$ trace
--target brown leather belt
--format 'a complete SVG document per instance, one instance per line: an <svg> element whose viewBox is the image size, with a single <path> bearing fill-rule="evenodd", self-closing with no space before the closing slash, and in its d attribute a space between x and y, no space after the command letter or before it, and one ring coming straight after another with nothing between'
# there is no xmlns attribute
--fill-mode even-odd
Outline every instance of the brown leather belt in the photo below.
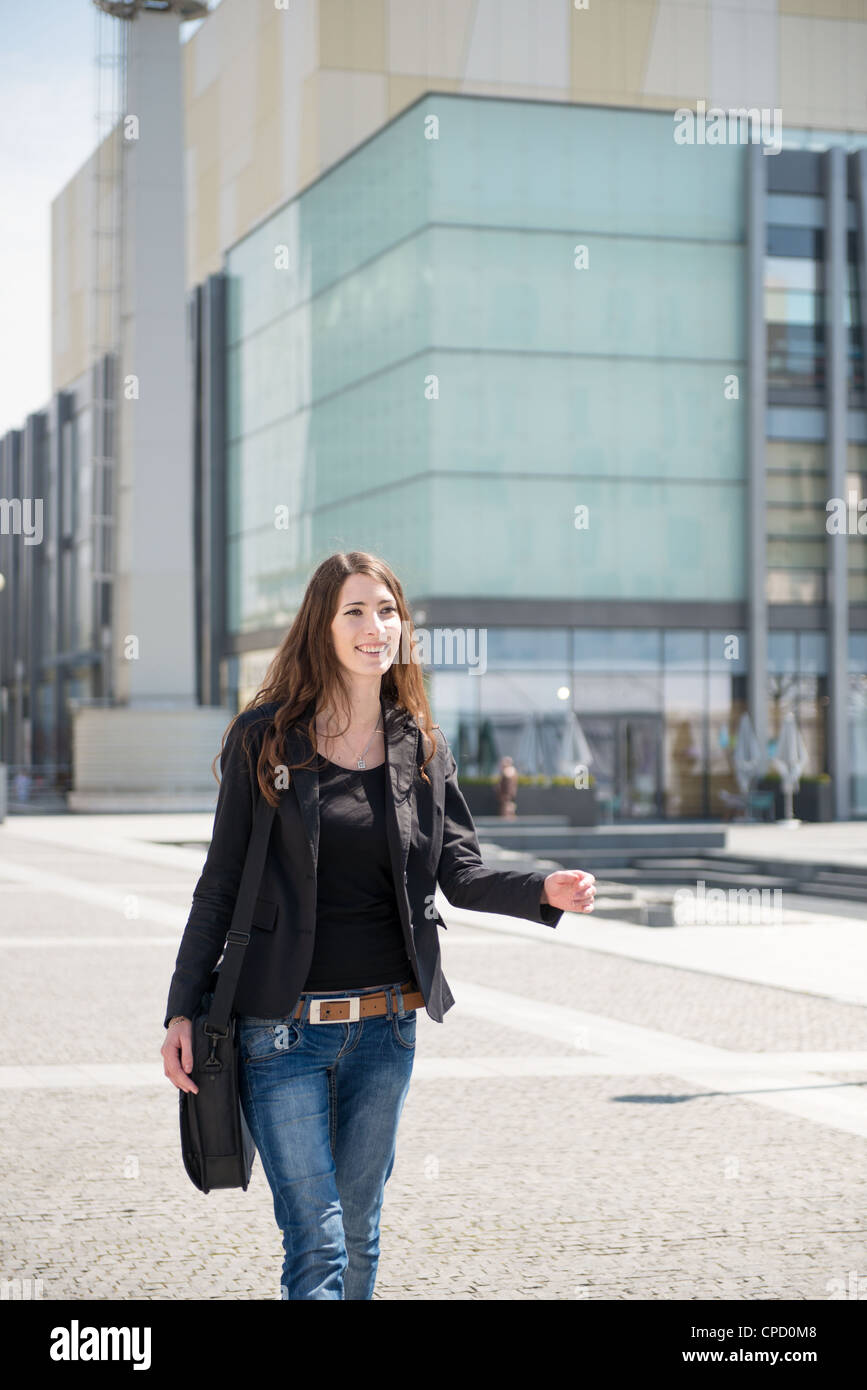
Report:
<svg viewBox="0 0 867 1390"><path fill-rule="evenodd" d="M309 1023L348 1022L373 1016L381 1016L387 1014L387 990L374 993L333 998L311 997L308 1018ZM407 1012L424 1006L424 995L419 989L408 991L402 990L403 1007ZM306 1001L303 994L293 1013L293 1019L300 1019ZM393 1013L397 1013L399 1008L396 991L392 988Z"/></svg>

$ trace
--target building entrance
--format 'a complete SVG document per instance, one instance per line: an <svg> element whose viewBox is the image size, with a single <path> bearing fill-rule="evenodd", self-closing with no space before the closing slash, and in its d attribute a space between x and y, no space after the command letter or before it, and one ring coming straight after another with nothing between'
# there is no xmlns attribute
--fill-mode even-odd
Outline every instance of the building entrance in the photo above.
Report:
<svg viewBox="0 0 867 1390"><path fill-rule="evenodd" d="M590 770L595 780L600 822L618 823L663 818L662 777L663 717L655 714L619 712L609 715L579 713L579 720L595 759Z"/></svg>

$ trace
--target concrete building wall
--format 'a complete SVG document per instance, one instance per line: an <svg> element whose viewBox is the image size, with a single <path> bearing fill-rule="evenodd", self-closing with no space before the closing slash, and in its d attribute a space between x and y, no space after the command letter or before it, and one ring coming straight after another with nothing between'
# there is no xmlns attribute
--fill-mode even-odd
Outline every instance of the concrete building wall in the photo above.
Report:
<svg viewBox="0 0 867 1390"><path fill-rule="evenodd" d="M100 812L164 810L197 811L213 808L219 786L211 766L233 714L228 710L214 706L186 711L133 709L81 709L75 717L73 747L73 789L66 800L70 810ZM219 758L215 770L219 777Z"/></svg>
<svg viewBox="0 0 867 1390"><path fill-rule="evenodd" d="M117 305L111 300L120 272L105 230L119 227L120 190L105 177L108 170L120 171L122 155L121 131L117 128L111 132L55 198L51 206L51 363L52 393L70 388L97 357L115 347ZM96 224L104 234L97 241Z"/></svg>
<svg viewBox="0 0 867 1390"><path fill-rule="evenodd" d="M183 123L177 17L146 11L135 20L130 47L128 103L140 126L124 153L125 208L116 526L116 616L113 653L115 695L123 702L168 701L193 705L196 701L191 446L191 386L186 336L184 267L183 164L179 133Z"/></svg>

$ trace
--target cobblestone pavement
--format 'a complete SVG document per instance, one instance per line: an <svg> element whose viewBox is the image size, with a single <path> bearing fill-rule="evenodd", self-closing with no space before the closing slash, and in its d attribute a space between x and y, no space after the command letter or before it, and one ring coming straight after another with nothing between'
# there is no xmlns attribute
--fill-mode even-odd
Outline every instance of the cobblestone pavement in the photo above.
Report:
<svg viewBox="0 0 867 1390"><path fill-rule="evenodd" d="M867 1287L864 1214L867 1203L867 1009L855 1003L645 959L605 950L606 921L597 920L596 948L549 927L518 935L503 921L444 906L443 965L457 1001L440 1026L420 1011L415 1069L384 1204L377 1299L827 1299ZM39 1278L44 1299L275 1299L279 1293L280 1239L259 1160L248 1192L197 1193L179 1162L176 1091L161 1074L162 1009L201 854L93 835L93 817L45 817L34 834L19 820L0 825L0 946L4 976L3 1063L0 1073L2 1292Z"/></svg>

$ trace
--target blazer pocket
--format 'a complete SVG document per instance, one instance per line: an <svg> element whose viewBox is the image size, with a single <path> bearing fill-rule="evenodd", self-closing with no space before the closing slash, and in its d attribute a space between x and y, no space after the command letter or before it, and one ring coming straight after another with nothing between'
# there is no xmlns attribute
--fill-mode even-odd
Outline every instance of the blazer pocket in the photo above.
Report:
<svg viewBox="0 0 867 1390"><path fill-rule="evenodd" d="M275 926L278 912L278 903L259 897L256 901L252 917L252 926L267 931L273 931Z"/></svg>

